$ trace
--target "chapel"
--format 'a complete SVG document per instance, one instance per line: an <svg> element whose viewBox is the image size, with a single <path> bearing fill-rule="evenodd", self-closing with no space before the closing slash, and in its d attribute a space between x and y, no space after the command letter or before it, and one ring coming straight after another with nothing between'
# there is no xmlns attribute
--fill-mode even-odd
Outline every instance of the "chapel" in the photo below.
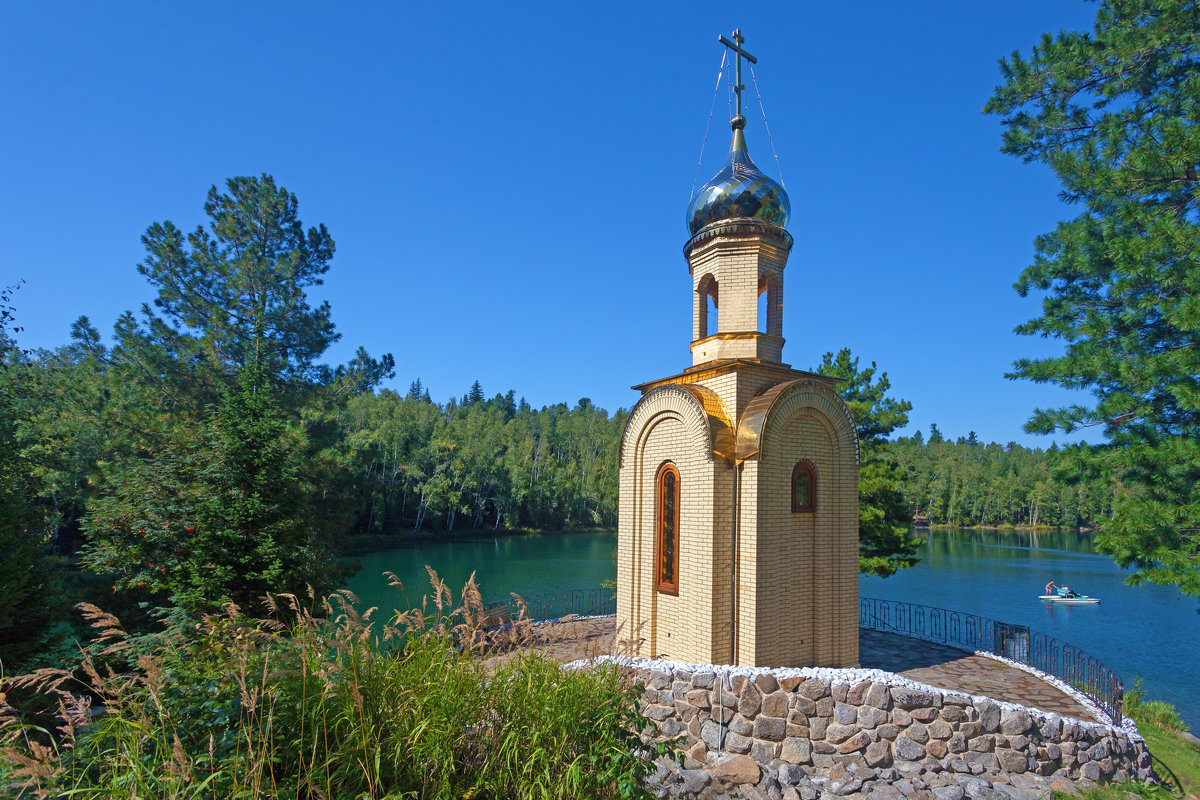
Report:
<svg viewBox="0 0 1200 800"><path fill-rule="evenodd" d="M691 199L686 218L689 237L682 248L691 277L692 364L680 373L634 386L643 393L628 417L620 449L617 587L618 638L631 654L697 664L730 664L769 667L820 666L845 667L858 665L858 454L854 421L837 392L838 379L793 369L783 361L783 279L794 240L787 230L791 204L783 186L757 169L747 149L741 94L741 59L756 63L736 30L732 40L719 37L735 53L737 106L727 163ZM804 306L839 300L805 296L794 306L805 341L817 340L821 331L804 328ZM710 303L717 318L710 333Z"/></svg>

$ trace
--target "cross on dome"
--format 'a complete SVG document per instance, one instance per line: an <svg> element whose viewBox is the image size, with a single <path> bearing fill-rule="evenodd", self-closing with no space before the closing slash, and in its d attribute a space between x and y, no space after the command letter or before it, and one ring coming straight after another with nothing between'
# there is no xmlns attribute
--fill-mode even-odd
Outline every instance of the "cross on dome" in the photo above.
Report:
<svg viewBox="0 0 1200 800"><path fill-rule="evenodd" d="M734 89L737 96L737 106L735 119L742 116L742 91L746 88L742 81L742 57L746 58L751 64L756 64L758 60L741 46L745 40L739 28L733 32L733 42L723 35L719 35L719 41L724 45L735 52L736 68L736 79Z"/></svg>
<svg viewBox="0 0 1200 800"><path fill-rule="evenodd" d="M750 158L744 135L746 120L742 112L742 92L746 87L742 84L741 61L743 57L755 65L758 60L741 46L745 40L739 28L733 31L733 41L722 35L718 41L735 52L736 68L737 115L730 122L732 133L729 155L724 167L698 191L694 193L688 207L686 220L690 234L694 236L702 229L713 223L734 219L757 219L786 229L790 210L790 201L782 184L762 173Z"/></svg>

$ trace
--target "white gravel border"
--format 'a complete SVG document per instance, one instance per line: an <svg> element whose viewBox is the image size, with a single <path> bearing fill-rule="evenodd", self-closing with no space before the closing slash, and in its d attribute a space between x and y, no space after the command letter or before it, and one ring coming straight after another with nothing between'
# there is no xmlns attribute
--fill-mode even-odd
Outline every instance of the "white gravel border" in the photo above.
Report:
<svg viewBox="0 0 1200 800"><path fill-rule="evenodd" d="M598 662L615 664L622 667L672 672L677 669L693 672L711 672L724 676L741 675L752 678L758 675L769 674L776 678L797 677L822 679L834 683L854 684L863 681L872 681L892 687L910 688L936 694L942 697L964 698L973 704L980 702L994 703L1003 710L1030 712L1041 724L1048 720L1062 719L1089 729L1107 733L1120 732L1135 741L1143 741L1135 723L1127 715L1120 726L1080 719L983 696L977 696L933 686L909 679L897 674L877 669L805 667L799 668L771 668L736 665L692 664L662 659L651 659L643 657L606 655L591 659L582 659L563 665L567 669L584 668ZM988 652L974 651L978 655L1004 663L1041 679L1063 692L1099 717L1108 716L1081 692L1055 677L1030 666ZM924 638L886 631L879 631L921 641L933 641ZM597 615L580 619L592 619L616 615Z"/></svg>

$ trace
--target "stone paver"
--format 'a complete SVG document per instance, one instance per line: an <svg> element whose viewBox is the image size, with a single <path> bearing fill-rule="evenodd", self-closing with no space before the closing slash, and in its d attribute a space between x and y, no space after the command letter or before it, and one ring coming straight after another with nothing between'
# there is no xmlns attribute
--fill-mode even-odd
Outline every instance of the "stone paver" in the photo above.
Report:
<svg viewBox="0 0 1200 800"><path fill-rule="evenodd" d="M934 686L992 698L1084 720L1103 722L1067 694L1038 677L999 661L959 649L900 635L869 630L860 630L860 662L862 667L880 669Z"/></svg>
<svg viewBox="0 0 1200 800"><path fill-rule="evenodd" d="M860 629L860 662L862 667L889 671L929 685L1025 706L1084 720L1106 722L1088 712L1079 702L1038 677L995 660L959 649L900 635ZM614 617L603 617L539 626L536 646L557 660L564 662L606 654L618 654L619 650L613 648Z"/></svg>

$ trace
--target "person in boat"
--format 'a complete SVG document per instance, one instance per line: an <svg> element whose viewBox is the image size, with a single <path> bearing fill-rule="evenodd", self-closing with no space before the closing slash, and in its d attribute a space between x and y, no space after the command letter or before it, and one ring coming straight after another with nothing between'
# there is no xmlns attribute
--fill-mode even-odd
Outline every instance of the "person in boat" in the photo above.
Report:
<svg viewBox="0 0 1200 800"><path fill-rule="evenodd" d="M1079 595L1070 589L1068 586L1065 585L1059 588L1058 593L1060 597L1069 599L1079 597Z"/></svg>
<svg viewBox="0 0 1200 800"><path fill-rule="evenodd" d="M1051 581L1045 586L1044 595L1046 596L1050 596L1054 593L1053 590L1057 587L1055 581Z"/></svg>

